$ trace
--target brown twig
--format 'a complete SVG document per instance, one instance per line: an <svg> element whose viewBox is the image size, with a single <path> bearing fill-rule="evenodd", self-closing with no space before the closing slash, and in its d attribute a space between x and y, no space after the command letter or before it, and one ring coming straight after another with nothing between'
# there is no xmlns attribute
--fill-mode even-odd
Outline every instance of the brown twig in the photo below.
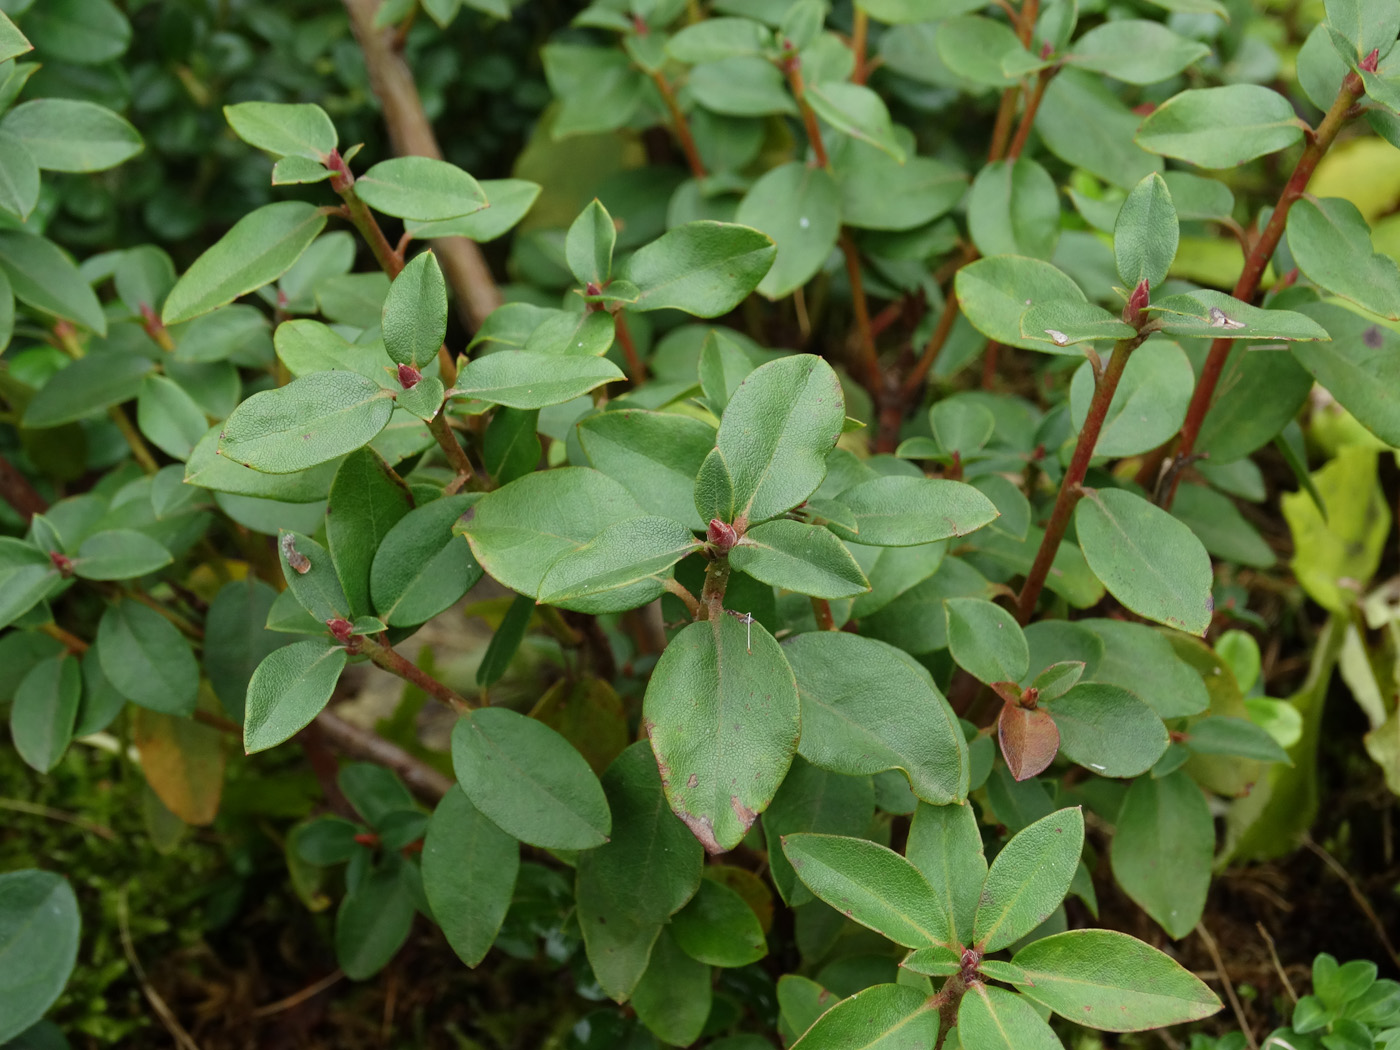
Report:
<svg viewBox="0 0 1400 1050"><path fill-rule="evenodd" d="M869 22L869 14L862 8L857 6L854 13L851 49L856 62L851 77L852 82L856 84L865 84L870 71L867 61Z"/></svg>
<svg viewBox="0 0 1400 1050"><path fill-rule="evenodd" d="M1277 952L1274 940L1260 921L1256 927L1267 946L1273 966L1284 987L1291 1001L1296 1005L1298 1001L1298 996L1282 965Z"/></svg>
<svg viewBox="0 0 1400 1050"><path fill-rule="evenodd" d="M1015 133L1007 150L1006 159L1015 160L1019 157L1028 139L1047 85L1058 70L1058 66L1050 66L1040 71L1028 99Z"/></svg>
<svg viewBox="0 0 1400 1050"><path fill-rule="evenodd" d="M336 969L332 973L297 992L289 996L253 1010L251 1016L258 1019L265 1018L295 1007L333 986L346 976L342 970Z"/></svg>
<svg viewBox="0 0 1400 1050"><path fill-rule="evenodd" d="M344 754L373 763L393 771L415 795L428 801L438 801L453 787L453 781L413 755L370 730L348 721L328 709L316 716L316 725L328 743Z"/></svg>
<svg viewBox="0 0 1400 1050"><path fill-rule="evenodd" d="M644 363L639 355L622 311L618 311L614 316L616 337L622 348L628 367L630 378L634 385L639 385L646 380L647 372Z"/></svg>
<svg viewBox="0 0 1400 1050"><path fill-rule="evenodd" d="M159 1019L181 1050L199 1050L198 1045L179 1021L173 1011L151 984L136 953L130 932L127 888L123 887L117 896L117 915L120 938L124 954L145 996Z"/></svg>
<svg viewBox="0 0 1400 1050"><path fill-rule="evenodd" d="M98 836L109 841L117 841L117 835L111 828L95 823L75 814L18 799L0 798L0 809L3 809L67 823Z"/></svg>
<svg viewBox="0 0 1400 1050"><path fill-rule="evenodd" d="M943 311L917 363L905 378L902 387L902 394L906 401L912 400L939 354L952 330L959 313L959 303L950 284L947 294Z"/></svg>
<svg viewBox="0 0 1400 1050"><path fill-rule="evenodd" d="M1066 470L1040 547L1017 600L1018 621L1024 625L1029 621L1075 507L1082 493L1081 487L1093 455L1093 451L1119 381L1132 351L1143 340L1141 336L1118 341L1108 364L1096 378L1095 391L1069 466Z"/></svg>
<svg viewBox="0 0 1400 1050"><path fill-rule="evenodd" d="M821 134L817 117L806 97L805 82L801 72L800 58L794 53L783 59L781 65L799 108L807 135L818 167L829 169L830 163Z"/></svg>
<svg viewBox="0 0 1400 1050"><path fill-rule="evenodd" d="M848 229L843 229L840 238L840 244L844 257L852 295L852 303L856 329L866 376L866 385L872 397L878 403L882 390L882 378L860 266L859 252Z"/></svg>
<svg viewBox="0 0 1400 1050"><path fill-rule="evenodd" d="M693 176L697 179L706 178L707 172L685 115L679 105L671 84L660 70L652 70L649 75L661 95L671 117L672 127Z"/></svg>
<svg viewBox="0 0 1400 1050"><path fill-rule="evenodd" d="M1258 1050L1258 1045L1228 973L1217 943L1202 921L1195 928L1214 964L1240 1028L1251 1050Z"/></svg>
<svg viewBox="0 0 1400 1050"><path fill-rule="evenodd" d="M1395 966L1400 966L1400 957L1389 937L1384 926L1368 899L1343 865L1326 850L1309 836L1305 836L1302 841L1304 846L1321 859L1324 863L1347 887L1351 895L1374 928L1378 938Z"/></svg>
<svg viewBox="0 0 1400 1050"><path fill-rule="evenodd" d="M989 163L1004 159L1012 131L1012 126L1021 89L1019 85L1013 85L1003 91L994 123L988 158Z"/></svg>
<svg viewBox="0 0 1400 1050"><path fill-rule="evenodd" d="M811 597L811 603L818 629L824 631L833 631L837 630L829 601L823 598Z"/></svg>
<svg viewBox="0 0 1400 1050"><path fill-rule="evenodd" d="M1261 279L1286 227L1287 216L1293 203L1302 196L1317 166L1347 119L1352 106L1362 95L1364 88L1359 75L1348 73L1330 110L1316 130L1309 132L1307 143L1262 233L1249 252L1233 292L1234 298L1250 301L1257 293ZM1214 341L1195 387L1180 434L1176 452L1177 459L1191 455L1233 345L1233 339L1222 337ZM1180 477L1179 472L1172 480L1163 500L1163 508L1170 508Z"/></svg>
<svg viewBox="0 0 1400 1050"><path fill-rule="evenodd" d="M442 152L427 117L411 71L400 54L393 49L393 29L377 29L373 23L381 0L343 0L355 36L361 47L372 87L383 111L385 124L395 153L442 159ZM456 295L458 308L466 324L474 331L503 300L493 277L477 245L466 238L437 238L435 245L446 276Z"/></svg>
<svg viewBox="0 0 1400 1050"><path fill-rule="evenodd" d="M364 637L360 640L361 650L379 667L409 682L441 702L460 712L464 712L478 706L427 673L408 660L387 644Z"/></svg>
<svg viewBox="0 0 1400 1050"><path fill-rule="evenodd" d="M4 457L0 455L0 497L18 513L26 524L37 514L43 513L48 507L47 501L39 494L23 473Z"/></svg>
<svg viewBox="0 0 1400 1050"><path fill-rule="evenodd" d="M446 420L444 412L440 411L428 423L428 429L446 456L452 469L456 472L458 478L464 479L463 484L475 475L470 461L461 445L457 440Z"/></svg>

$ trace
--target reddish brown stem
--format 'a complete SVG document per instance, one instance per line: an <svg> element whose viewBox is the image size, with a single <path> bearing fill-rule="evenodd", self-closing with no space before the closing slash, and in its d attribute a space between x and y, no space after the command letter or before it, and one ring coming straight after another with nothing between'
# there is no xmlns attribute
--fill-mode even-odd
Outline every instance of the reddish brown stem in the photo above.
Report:
<svg viewBox="0 0 1400 1050"><path fill-rule="evenodd" d="M851 49L855 60L855 64L851 79L853 83L862 84L866 82L870 71L867 61L869 17L864 9L857 6L854 13Z"/></svg>
<svg viewBox="0 0 1400 1050"><path fill-rule="evenodd" d="M428 424L428 428L445 454L451 466L461 479L470 480L474 473L469 459L447 423L443 412L439 411Z"/></svg>
<svg viewBox="0 0 1400 1050"><path fill-rule="evenodd" d="M614 316L616 337L622 348L628 367L631 379L634 385L639 385L644 382L647 376L647 371L633 340L623 312L619 311Z"/></svg>
<svg viewBox="0 0 1400 1050"><path fill-rule="evenodd" d="M988 159L990 163L1004 159L1012 131L1012 126L1020 93L1020 85L1013 85L1003 91L994 124Z"/></svg>
<svg viewBox="0 0 1400 1050"><path fill-rule="evenodd" d="M951 332L959 312L959 303L950 285L946 299L944 309L932 334L913 370L906 376L901 389L903 399L907 402L912 400L937 357Z"/></svg>
<svg viewBox="0 0 1400 1050"><path fill-rule="evenodd" d="M1120 378L1132 351L1141 342L1142 336L1117 342L1108 365L1097 379L1093 396L1070 463L1065 473L1040 547L1017 600L1018 621L1024 625L1029 621L1052 565L1075 505L1082 494L1081 487L1091 461L1096 443Z"/></svg>
<svg viewBox="0 0 1400 1050"><path fill-rule="evenodd" d="M811 597L811 603L818 628L823 631L836 631L836 627L829 601L823 598Z"/></svg>
<svg viewBox="0 0 1400 1050"><path fill-rule="evenodd" d="M1029 97L1020 121L1006 155L1007 159L1014 160L1020 156L1027 141L1048 83L1058 70L1058 67L1052 66L1041 70Z"/></svg>
<svg viewBox="0 0 1400 1050"><path fill-rule="evenodd" d="M706 178L707 172L690 129L687 119L677 101L673 88L662 72L654 70L650 75L670 114L674 132L684 154L692 174L697 179Z"/></svg>
<svg viewBox="0 0 1400 1050"><path fill-rule="evenodd" d="M43 513L48 507L47 501L37 492L24 474L4 457L0 455L0 497L14 509L27 524L35 514Z"/></svg>
<svg viewBox="0 0 1400 1050"><path fill-rule="evenodd" d="M429 695L460 712L468 711L475 705L443 683L429 675L386 644L381 644L366 637L361 640L361 650L379 667L411 683Z"/></svg>
<svg viewBox="0 0 1400 1050"><path fill-rule="evenodd" d="M856 328L866 377L866 385L872 397L878 401L881 396L882 386L881 374L863 281L858 250L849 230L842 229L840 241L852 294L852 302Z"/></svg>
<svg viewBox="0 0 1400 1050"><path fill-rule="evenodd" d="M999 351L1002 345L997 340L989 340L984 351L983 366L981 385L984 390L993 390L999 362Z"/></svg>
<svg viewBox="0 0 1400 1050"><path fill-rule="evenodd" d="M323 711L316 719L316 725L323 736L336 750L355 758L369 761L396 772L410 790L421 798L433 801L440 799L451 789L453 781L412 755L369 730L353 724L329 711Z"/></svg>
<svg viewBox="0 0 1400 1050"><path fill-rule="evenodd" d="M825 169L830 167L829 160L822 138L816 114L806 99L805 84L801 71L799 58L794 54L785 59L782 65L795 99L798 104L817 166Z"/></svg>
<svg viewBox="0 0 1400 1050"><path fill-rule="evenodd" d="M330 182L332 189L344 200L347 217L365 240L378 263L392 281L404 268L404 259L390 243L372 213L354 190L354 178L336 155L341 168L333 173Z"/></svg>
<svg viewBox="0 0 1400 1050"><path fill-rule="evenodd" d="M1235 298L1250 301L1257 293L1261 279L1286 227L1287 216L1292 204L1302 196L1313 173L1348 117L1349 111L1365 90L1360 77L1354 72L1348 74L1331 108L1318 128L1309 134L1307 143L1262 233L1249 252L1233 293ZM1233 343L1230 338L1219 338L1214 341L1194 390L1175 453L1178 460L1191 455L1210 406ZM1163 507L1170 508L1182 472L1176 472L1164 496Z"/></svg>

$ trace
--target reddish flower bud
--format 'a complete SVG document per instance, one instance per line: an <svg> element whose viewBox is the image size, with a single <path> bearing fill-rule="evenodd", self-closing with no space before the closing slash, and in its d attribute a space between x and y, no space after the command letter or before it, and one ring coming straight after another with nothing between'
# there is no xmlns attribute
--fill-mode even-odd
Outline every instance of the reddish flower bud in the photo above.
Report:
<svg viewBox="0 0 1400 1050"><path fill-rule="evenodd" d="M49 555L52 565L60 574L65 579L73 577L73 563L70 558L58 551L50 551Z"/></svg>
<svg viewBox="0 0 1400 1050"><path fill-rule="evenodd" d="M352 636L353 624L346 619L337 617L325 622L331 634L342 644L347 644Z"/></svg>
<svg viewBox="0 0 1400 1050"><path fill-rule="evenodd" d="M401 385L405 390L411 389L421 380L422 376L421 372L413 366L405 364L398 364L397 376Z"/></svg>
<svg viewBox="0 0 1400 1050"><path fill-rule="evenodd" d="M715 518L710 520L707 532L707 541L716 553L726 553L733 548L738 541L737 531L729 524Z"/></svg>
<svg viewBox="0 0 1400 1050"><path fill-rule="evenodd" d="M1150 302L1150 289L1148 281L1144 278L1133 291L1128 302L1129 309L1135 313L1145 308Z"/></svg>
<svg viewBox="0 0 1400 1050"><path fill-rule="evenodd" d="M589 296L597 296L601 294L602 290L600 286L595 281L588 281L585 287L585 294Z"/></svg>
<svg viewBox="0 0 1400 1050"><path fill-rule="evenodd" d="M1375 73L1378 71L1379 53L1378 49L1374 49L1367 56L1360 61L1359 66L1361 71L1369 73Z"/></svg>

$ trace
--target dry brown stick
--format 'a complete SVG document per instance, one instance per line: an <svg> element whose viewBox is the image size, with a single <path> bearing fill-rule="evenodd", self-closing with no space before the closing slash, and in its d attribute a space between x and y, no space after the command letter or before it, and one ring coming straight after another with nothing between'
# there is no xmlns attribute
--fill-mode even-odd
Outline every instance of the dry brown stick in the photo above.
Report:
<svg viewBox="0 0 1400 1050"><path fill-rule="evenodd" d="M253 1010L251 1016L261 1019L292 1008L324 991L346 977L342 970L336 969L332 973L295 993L282 999Z"/></svg>
<svg viewBox="0 0 1400 1050"><path fill-rule="evenodd" d="M408 752L373 732L356 725L327 710L317 716L315 721L319 730L331 745L344 754L374 763L390 770L397 774L412 792L425 800L438 801L453 787L453 781Z"/></svg>
<svg viewBox="0 0 1400 1050"><path fill-rule="evenodd" d="M127 888L123 887L118 896L117 903L119 932L124 954L144 994L160 1020L181 1050L200 1050L199 1046L181 1024L170 1007L150 983L135 951L129 928Z"/></svg>
<svg viewBox="0 0 1400 1050"><path fill-rule="evenodd" d="M1394 964L1400 967L1400 958L1381 921L1366 896L1342 864L1309 836L1304 836L1303 845L1321 859L1331 871L1339 877L1347 887L1351 895L1375 929L1378 938Z"/></svg>
<svg viewBox="0 0 1400 1050"><path fill-rule="evenodd" d="M380 102L393 150L400 155L413 155L442 159L442 152L425 112L411 72L400 53L393 48L394 29L375 29L374 20L380 0L343 0L354 33L362 50L373 89ZM503 299L478 245L465 238L437 238L435 248L447 277L456 295L458 308L464 322L475 331Z"/></svg>
<svg viewBox="0 0 1400 1050"><path fill-rule="evenodd" d="M1222 957L1217 943L1202 921L1196 927L1196 931L1210 955L1242 1032L1251 1050L1258 1050L1258 1045L1236 993Z"/></svg>

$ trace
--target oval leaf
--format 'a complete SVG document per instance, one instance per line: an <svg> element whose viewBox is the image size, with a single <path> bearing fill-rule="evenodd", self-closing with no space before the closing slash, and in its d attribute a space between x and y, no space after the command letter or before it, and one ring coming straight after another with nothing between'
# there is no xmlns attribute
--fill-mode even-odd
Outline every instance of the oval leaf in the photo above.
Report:
<svg viewBox="0 0 1400 1050"><path fill-rule="evenodd" d="M0 971L0 1041L9 1042L39 1020L61 993L76 962L81 925L77 900L68 882L59 874L31 869L0 874L0 957L15 961Z"/></svg>
<svg viewBox="0 0 1400 1050"><path fill-rule="evenodd" d="M979 1050L1063 1050L1063 1045L1050 1027L1027 1001L1007 990L978 982L971 984L959 1005L957 1017L960 1044Z"/></svg>
<svg viewBox="0 0 1400 1050"><path fill-rule="evenodd" d="M748 531L739 544L731 550L729 557L732 566L763 582L800 593L828 599L849 597L869 590L869 583L848 549L828 529L787 519L775 519L761 524Z"/></svg>
<svg viewBox="0 0 1400 1050"><path fill-rule="evenodd" d="M311 722L324 708L332 694L347 660L345 649L320 640L307 640L277 649L260 663L248 684L244 730L244 750L250 754L282 743Z"/></svg>
<svg viewBox="0 0 1400 1050"><path fill-rule="evenodd" d="M1078 807L1059 810L1036 821L1012 837L992 863L982 889L973 927L974 942L985 955L1010 945L1045 921L1063 901L1080 860L1084 827L1082 813Z"/></svg>
<svg viewBox="0 0 1400 1050"><path fill-rule="evenodd" d="M375 210L400 218L421 221L440 221L470 214L486 207L488 202L480 186L474 178L457 166L442 160L417 156L406 156L379 162L354 181L354 192Z"/></svg>
<svg viewBox="0 0 1400 1050"><path fill-rule="evenodd" d="M470 967L479 964L493 944L511 901L519 866L519 844L482 814L455 785L436 807L424 840L422 859L423 889L434 916L456 954Z"/></svg>

